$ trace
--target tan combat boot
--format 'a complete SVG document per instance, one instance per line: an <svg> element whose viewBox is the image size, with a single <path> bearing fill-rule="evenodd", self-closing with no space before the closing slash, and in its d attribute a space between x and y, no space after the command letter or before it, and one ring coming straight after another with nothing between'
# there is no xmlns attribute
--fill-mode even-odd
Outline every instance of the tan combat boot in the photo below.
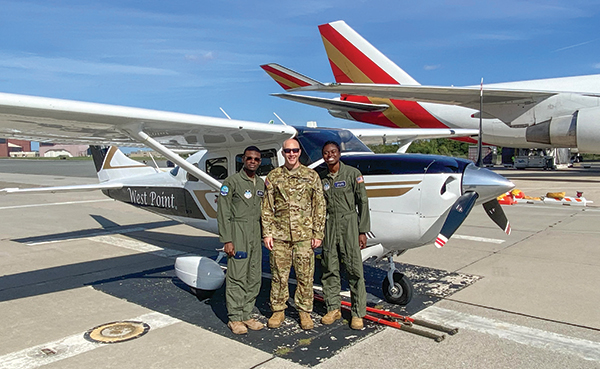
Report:
<svg viewBox="0 0 600 369"><path fill-rule="evenodd" d="M321 318L321 323L324 325L329 325L333 323L342 317L340 309L336 309L336 310L329 311L326 315Z"/></svg>
<svg viewBox="0 0 600 369"><path fill-rule="evenodd" d="M229 321L227 325L231 330L234 334L238 335L245 334L247 333L247 329L245 324L240 321Z"/></svg>
<svg viewBox="0 0 600 369"><path fill-rule="evenodd" d="M273 314L269 319L267 324L269 328L278 328L282 325L281 324L285 319L284 311L275 311L277 312L273 312Z"/></svg>
<svg viewBox="0 0 600 369"><path fill-rule="evenodd" d="M363 321L364 320L360 317L357 317L353 316L350 325L351 329L358 330L362 330L364 326Z"/></svg>
<svg viewBox="0 0 600 369"><path fill-rule="evenodd" d="M250 319L242 322L248 329L256 331L261 330L264 328L264 324L255 319Z"/></svg>
<svg viewBox="0 0 600 369"><path fill-rule="evenodd" d="M300 325L303 330L309 330L314 328L314 323L311 317L310 313L302 311L299 312L300 320Z"/></svg>

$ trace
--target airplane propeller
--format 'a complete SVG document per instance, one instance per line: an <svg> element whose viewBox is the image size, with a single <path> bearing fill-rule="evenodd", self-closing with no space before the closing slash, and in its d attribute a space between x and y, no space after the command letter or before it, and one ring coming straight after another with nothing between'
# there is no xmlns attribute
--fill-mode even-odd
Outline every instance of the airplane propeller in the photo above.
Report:
<svg viewBox="0 0 600 369"><path fill-rule="evenodd" d="M506 234L510 234L511 229L510 224L504 212L497 199L498 196L514 188L514 184L505 178L487 169L470 164L465 168L462 185L463 195L458 198L453 205L437 238L435 244L438 248L443 247L447 240L451 237L464 221L474 206L477 201L483 202L483 206L486 213Z"/></svg>
<svg viewBox="0 0 600 369"><path fill-rule="evenodd" d="M444 246L447 241L451 237L464 221L474 206L479 195L475 192L467 192L458 198L456 202L454 203L438 236L435 242L436 247L440 248Z"/></svg>

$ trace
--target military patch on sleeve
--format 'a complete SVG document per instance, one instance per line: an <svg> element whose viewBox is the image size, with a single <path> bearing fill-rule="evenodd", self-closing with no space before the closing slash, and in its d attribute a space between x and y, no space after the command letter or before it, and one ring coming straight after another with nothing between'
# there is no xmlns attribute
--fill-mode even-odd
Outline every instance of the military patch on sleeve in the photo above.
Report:
<svg viewBox="0 0 600 369"><path fill-rule="evenodd" d="M229 192L229 190L228 186L224 185L223 185L220 190L220 194L223 196L227 196Z"/></svg>
<svg viewBox="0 0 600 369"><path fill-rule="evenodd" d="M269 185L269 181L268 178L265 178L265 186L268 186Z"/></svg>
<svg viewBox="0 0 600 369"><path fill-rule="evenodd" d="M359 184L364 182L364 180L363 176L360 176L356 178L356 182L359 183Z"/></svg>

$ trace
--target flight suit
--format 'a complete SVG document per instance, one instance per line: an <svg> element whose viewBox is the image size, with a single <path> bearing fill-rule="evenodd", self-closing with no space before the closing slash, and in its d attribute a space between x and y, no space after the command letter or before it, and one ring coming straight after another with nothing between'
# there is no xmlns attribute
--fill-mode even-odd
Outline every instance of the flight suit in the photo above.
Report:
<svg viewBox="0 0 600 369"><path fill-rule="evenodd" d="M232 242L236 252L245 251L248 257L240 259L228 256L226 279L226 304L230 321L248 321L260 289L262 273L261 225L260 221L261 211L261 203L264 196L264 182L259 176L255 175L254 180L248 177L244 170L230 176L223 182L218 199L218 209L217 214L219 237L221 243Z"/></svg>
<svg viewBox="0 0 600 369"><path fill-rule="evenodd" d="M298 283L294 299L297 308L306 312L312 312L313 303L314 253L311 247L311 238L323 240L323 235L325 216L325 202L319 177L315 171L302 165L290 172L284 165L275 169L269 173L265 182L266 192L262 207L263 237L273 237L273 249L270 255L270 261L272 276L272 285L270 298L272 311L283 311L287 306L287 301L289 297L288 282L291 266L294 266Z"/></svg>
<svg viewBox="0 0 600 369"><path fill-rule="evenodd" d="M341 308L340 286L340 258L344 264L348 277L351 294L352 316L363 317L366 313L366 294L361 253L358 239L359 233L366 233L370 231L370 215L366 190L363 176L358 169L346 165L340 161L340 167L338 173L332 174L326 169L320 173L322 183L327 206L327 214L323 246L322 263L323 269L322 282L325 300L329 312Z"/></svg>

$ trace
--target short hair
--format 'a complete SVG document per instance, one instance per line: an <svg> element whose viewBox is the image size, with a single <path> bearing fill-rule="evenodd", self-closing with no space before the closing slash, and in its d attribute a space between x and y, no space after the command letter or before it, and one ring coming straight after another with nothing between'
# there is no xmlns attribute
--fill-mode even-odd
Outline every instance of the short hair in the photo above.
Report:
<svg viewBox="0 0 600 369"><path fill-rule="evenodd" d="M246 156L246 152L250 151L259 152L257 153L261 154L261 152L259 148L255 146L249 146L244 150L243 155Z"/></svg>
<svg viewBox="0 0 600 369"><path fill-rule="evenodd" d="M341 153L341 149L339 143L335 141L330 140L325 142L322 148L322 152L324 151L325 147L329 145L334 145Z"/></svg>

